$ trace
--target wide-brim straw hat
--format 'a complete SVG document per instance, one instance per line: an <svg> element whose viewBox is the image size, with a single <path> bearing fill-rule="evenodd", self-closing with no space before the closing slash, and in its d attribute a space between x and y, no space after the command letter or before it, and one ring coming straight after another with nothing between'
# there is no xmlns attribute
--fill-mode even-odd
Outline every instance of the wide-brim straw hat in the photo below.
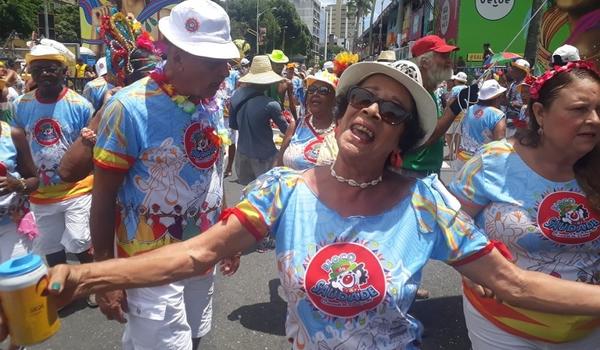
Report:
<svg viewBox="0 0 600 350"><path fill-rule="evenodd" d="M250 68L249 72L243 77L238 80L242 83L259 84L263 85L270 84L282 81L284 78L280 75L274 72L271 67L271 63L269 57L266 55L258 55L253 58Z"/></svg>
<svg viewBox="0 0 600 350"><path fill-rule="evenodd" d="M345 70L340 78L337 89L337 96L344 96L350 87L357 85L372 75L382 74L393 79L402 85L408 90L415 102L419 121L421 127L424 131L424 135L413 148L417 148L427 141L435 129L437 122L437 107L432 97L422 85L422 78L418 67L412 62L404 60L400 60L393 63L375 62L362 62L354 64Z"/></svg>
<svg viewBox="0 0 600 350"><path fill-rule="evenodd" d="M376 61L381 62L395 62L396 60L396 53L393 51L389 50L385 50L381 52Z"/></svg>

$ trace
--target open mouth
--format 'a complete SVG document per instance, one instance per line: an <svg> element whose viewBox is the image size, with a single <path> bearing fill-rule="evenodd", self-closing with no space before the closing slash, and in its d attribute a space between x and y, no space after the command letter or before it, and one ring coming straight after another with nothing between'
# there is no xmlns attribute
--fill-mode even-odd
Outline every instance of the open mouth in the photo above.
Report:
<svg viewBox="0 0 600 350"><path fill-rule="evenodd" d="M373 131L367 127L361 124L354 124L352 125L351 125L350 129L354 136L355 136L361 141L365 143L372 142L374 139L375 135Z"/></svg>

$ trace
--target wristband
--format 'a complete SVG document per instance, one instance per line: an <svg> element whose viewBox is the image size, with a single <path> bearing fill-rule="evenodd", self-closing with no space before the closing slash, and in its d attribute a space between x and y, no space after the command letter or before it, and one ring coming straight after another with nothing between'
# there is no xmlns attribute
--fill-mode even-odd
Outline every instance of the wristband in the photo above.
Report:
<svg viewBox="0 0 600 350"><path fill-rule="evenodd" d="M86 127L85 127L81 129L80 135L84 141L85 141L91 144L91 145L95 145L97 138L97 137L96 133L92 130Z"/></svg>
<svg viewBox="0 0 600 350"><path fill-rule="evenodd" d="M18 192L24 193L26 192L28 188L27 189L27 185L25 179L21 178L20 177L19 181L21 185L21 190Z"/></svg>

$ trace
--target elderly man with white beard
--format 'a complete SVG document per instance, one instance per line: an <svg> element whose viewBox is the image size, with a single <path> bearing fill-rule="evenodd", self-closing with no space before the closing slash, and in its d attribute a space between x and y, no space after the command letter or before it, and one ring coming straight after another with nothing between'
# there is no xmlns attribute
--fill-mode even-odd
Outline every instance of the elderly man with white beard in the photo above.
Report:
<svg viewBox="0 0 600 350"><path fill-rule="evenodd" d="M402 155L403 159L401 172L405 175L420 178L440 172L443 160L444 136L457 115L467 106L467 100L471 101L476 100L477 92L476 85L467 90L463 90L456 99L448 101L448 107L443 111L441 101L433 92L440 83L451 78L453 74L451 56L452 52L458 50L458 47L447 44L443 39L435 35L428 35L417 40L412 47L411 52L422 76L424 88L429 92L436 104L438 121L435 130L426 143L421 147ZM420 287L415 295L419 299L428 298L430 292Z"/></svg>

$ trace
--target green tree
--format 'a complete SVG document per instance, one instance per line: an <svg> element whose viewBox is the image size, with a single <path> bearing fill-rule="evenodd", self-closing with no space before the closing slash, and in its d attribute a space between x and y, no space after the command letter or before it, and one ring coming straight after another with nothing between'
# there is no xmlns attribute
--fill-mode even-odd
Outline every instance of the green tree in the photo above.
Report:
<svg viewBox="0 0 600 350"><path fill-rule="evenodd" d="M55 3L54 6L53 11L55 18L55 39L60 42L76 43L80 43L80 29L79 10L78 6L65 3L61 4Z"/></svg>
<svg viewBox="0 0 600 350"><path fill-rule="evenodd" d="M354 50L356 50L358 42L358 36L360 21L365 14L369 12L372 8L375 0L350 0L347 4L349 10L352 9L356 15L355 18L355 27L354 36L353 40Z"/></svg>
<svg viewBox="0 0 600 350"><path fill-rule="evenodd" d="M0 0L0 39L6 39L14 29L22 39L27 40L32 32L37 29L37 20L43 4L38 0Z"/></svg>
<svg viewBox="0 0 600 350"><path fill-rule="evenodd" d="M286 55L290 56L299 54L305 55L309 52L312 41L312 37L308 29L301 20L294 6L287 0L260 0L258 12L262 14L259 19L259 27L265 27L267 30L265 41L260 48L260 53L267 53L274 49L282 49L284 44ZM252 44L252 51L256 54L256 38L253 33L256 29L256 17L257 11L256 4L256 0L237 0L235 1L228 1L227 6L231 22L231 34L234 39L241 38Z"/></svg>

